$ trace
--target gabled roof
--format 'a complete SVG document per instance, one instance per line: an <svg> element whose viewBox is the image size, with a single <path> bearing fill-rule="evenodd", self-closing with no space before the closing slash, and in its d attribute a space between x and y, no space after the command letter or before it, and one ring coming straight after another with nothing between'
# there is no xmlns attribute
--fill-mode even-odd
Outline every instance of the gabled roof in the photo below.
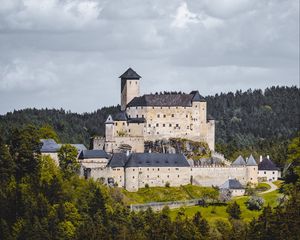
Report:
<svg viewBox="0 0 300 240"><path fill-rule="evenodd" d="M128 159L128 158L125 153L114 153L110 160L108 164L108 166L113 168L118 167L124 167Z"/></svg>
<svg viewBox="0 0 300 240"><path fill-rule="evenodd" d="M108 159L109 157L109 156L105 151L101 150L82 150L80 153L78 158L80 159L84 159L99 158L104 158Z"/></svg>
<svg viewBox="0 0 300 240"><path fill-rule="evenodd" d="M128 68L119 78L124 79L139 79L142 77L138 75L132 68Z"/></svg>
<svg viewBox="0 0 300 240"><path fill-rule="evenodd" d="M258 170L278 170L278 169L271 159L265 158L258 164Z"/></svg>
<svg viewBox="0 0 300 240"><path fill-rule="evenodd" d="M50 139L41 139L40 141L42 142L42 146L40 150L41 153L53 153L57 152L60 148L60 146L54 141L56 140Z"/></svg>
<svg viewBox="0 0 300 240"><path fill-rule="evenodd" d="M191 107L193 101L205 101L205 99L196 91L195 91L190 94L180 93L175 93L153 94L149 94L138 97L133 98L128 104L127 107L144 106L174 107L174 106Z"/></svg>
<svg viewBox="0 0 300 240"><path fill-rule="evenodd" d="M221 188L219 189L244 189L244 188L240 182L236 179L229 179L219 187Z"/></svg>
<svg viewBox="0 0 300 240"><path fill-rule="evenodd" d="M187 160L184 156L183 154L173 154L153 153L134 153L132 154L131 154L126 164L126 167L190 167L190 166Z"/></svg>
<svg viewBox="0 0 300 240"><path fill-rule="evenodd" d="M105 124L113 124L114 123L113 119L111 115L110 114L105 122Z"/></svg>
<svg viewBox="0 0 300 240"><path fill-rule="evenodd" d="M246 165L249 166L257 166L257 163L254 158L252 154L251 154L249 158L247 160Z"/></svg>
<svg viewBox="0 0 300 240"><path fill-rule="evenodd" d="M242 166L246 165L246 163L243 157L241 155L230 165L235 166Z"/></svg>

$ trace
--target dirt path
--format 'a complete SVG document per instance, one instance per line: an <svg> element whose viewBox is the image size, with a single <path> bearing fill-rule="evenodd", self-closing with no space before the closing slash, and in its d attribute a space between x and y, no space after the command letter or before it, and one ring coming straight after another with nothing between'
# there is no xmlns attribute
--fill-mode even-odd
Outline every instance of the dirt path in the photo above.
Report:
<svg viewBox="0 0 300 240"><path fill-rule="evenodd" d="M271 182L263 182L266 183L269 185L270 185L271 188L269 190L259 193L260 194L264 194L277 190L278 188L276 185Z"/></svg>

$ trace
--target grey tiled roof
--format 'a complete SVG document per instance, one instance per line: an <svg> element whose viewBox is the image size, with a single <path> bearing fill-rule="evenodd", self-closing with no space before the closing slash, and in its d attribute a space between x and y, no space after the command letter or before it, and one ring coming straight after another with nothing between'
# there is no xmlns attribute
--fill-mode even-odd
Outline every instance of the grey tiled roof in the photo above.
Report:
<svg viewBox="0 0 300 240"><path fill-rule="evenodd" d="M138 97L133 98L128 104L127 107L140 106L167 106L165 107L171 106L169 107L174 106L191 107L193 101L205 101L205 99L200 95L198 91L194 91L189 94L181 93L171 94L173 93L159 94L151 94L145 95Z"/></svg>
<svg viewBox="0 0 300 240"><path fill-rule="evenodd" d="M264 158L258 165L258 170L278 170L278 169L274 163L273 162L273 161L267 158Z"/></svg>
<svg viewBox="0 0 300 240"><path fill-rule="evenodd" d="M58 152L61 147L62 146L66 144L58 144L52 139L41 139L40 141L42 142L41 153L54 153ZM82 144L69 144L73 146L77 149L78 153L79 152L83 150L86 150L86 147Z"/></svg>
<svg viewBox="0 0 300 240"><path fill-rule="evenodd" d="M82 150L80 153L78 158L81 159L99 158L104 158L108 159L109 157L109 156L105 151L101 150Z"/></svg>
<svg viewBox="0 0 300 240"><path fill-rule="evenodd" d="M139 79L142 77L138 75L132 68L128 68L119 78L126 79Z"/></svg>
<svg viewBox="0 0 300 240"><path fill-rule="evenodd" d="M41 153L53 153L58 152L58 151L60 148L60 146L52 139L41 139L42 145L41 150L40 148Z"/></svg>
<svg viewBox="0 0 300 240"><path fill-rule="evenodd" d="M251 154L249 158L247 160L246 165L249 166L257 166L257 163L254 158L252 154Z"/></svg>
<svg viewBox="0 0 300 240"><path fill-rule="evenodd" d="M246 165L246 163L243 157L241 155L231 164L234 166L241 166Z"/></svg>
<svg viewBox="0 0 300 240"><path fill-rule="evenodd" d="M108 164L108 166L113 168L116 167L124 167L126 163L128 158L125 153L114 153L110 160Z"/></svg>
<svg viewBox="0 0 300 240"><path fill-rule="evenodd" d="M127 117L128 119L126 112L124 111L122 111L118 113L113 116L113 119L117 121L127 121Z"/></svg>
<svg viewBox="0 0 300 240"><path fill-rule="evenodd" d="M240 182L238 180L234 179L228 179L225 183L220 186L220 189L244 189L244 188Z"/></svg>
<svg viewBox="0 0 300 240"><path fill-rule="evenodd" d="M131 154L126 164L126 167L178 167L190 167L190 166L187 160L184 156L183 154L173 154L153 153L135 153Z"/></svg>

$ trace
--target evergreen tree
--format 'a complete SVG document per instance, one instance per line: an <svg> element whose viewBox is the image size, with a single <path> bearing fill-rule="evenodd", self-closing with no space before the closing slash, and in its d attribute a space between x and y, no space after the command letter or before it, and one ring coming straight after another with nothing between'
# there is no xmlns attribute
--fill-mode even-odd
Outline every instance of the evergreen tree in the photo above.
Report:
<svg viewBox="0 0 300 240"><path fill-rule="evenodd" d="M226 209L226 212L229 214L230 218L236 219L240 219L241 213L240 207L236 201L233 201L235 202L229 204Z"/></svg>

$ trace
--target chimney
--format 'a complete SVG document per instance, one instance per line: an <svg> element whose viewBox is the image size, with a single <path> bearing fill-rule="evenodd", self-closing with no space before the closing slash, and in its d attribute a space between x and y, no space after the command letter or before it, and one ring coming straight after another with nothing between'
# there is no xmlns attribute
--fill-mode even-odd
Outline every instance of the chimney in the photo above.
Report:
<svg viewBox="0 0 300 240"><path fill-rule="evenodd" d="M130 154L129 150L126 151L126 156L128 157Z"/></svg>
<svg viewBox="0 0 300 240"><path fill-rule="evenodd" d="M267 159L270 159L269 155L267 155Z"/></svg>
<svg viewBox="0 0 300 240"><path fill-rule="evenodd" d="M149 153L151 153L151 149L149 149Z"/></svg>
<svg viewBox="0 0 300 240"><path fill-rule="evenodd" d="M260 155L260 157L259 161L262 162L262 155Z"/></svg>

